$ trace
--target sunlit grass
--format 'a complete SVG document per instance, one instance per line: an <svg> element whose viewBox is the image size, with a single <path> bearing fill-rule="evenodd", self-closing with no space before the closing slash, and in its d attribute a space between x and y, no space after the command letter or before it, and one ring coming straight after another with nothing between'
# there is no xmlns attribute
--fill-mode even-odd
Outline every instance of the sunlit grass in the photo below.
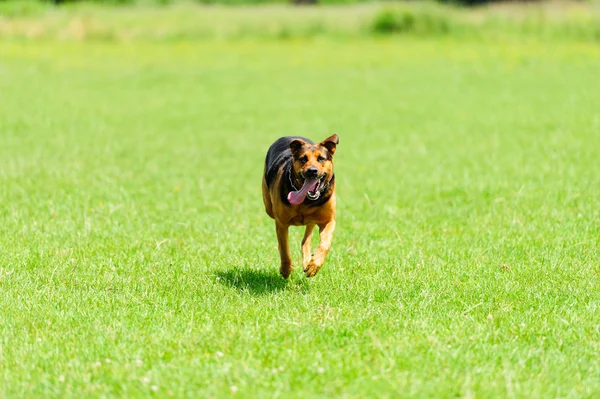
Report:
<svg viewBox="0 0 600 399"><path fill-rule="evenodd" d="M472 40L402 38L352 41L320 40L217 42L124 43L84 41L2 41L0 51L0 397L104 397L108 396L241 397L596 397L600 389L598 310L599 194L598 157L600 55L594 45L581 43L502 42L494 46ZM339 198L337 231L329 258L317 277L309 280L297 271L288 282L279 279L274 225L263 210L260 185L264 154L271 142L283 135L302 135L319 140L336 131L340 136L336 165ZM293 230L294 258L299 259L300 230Z"/></svg>

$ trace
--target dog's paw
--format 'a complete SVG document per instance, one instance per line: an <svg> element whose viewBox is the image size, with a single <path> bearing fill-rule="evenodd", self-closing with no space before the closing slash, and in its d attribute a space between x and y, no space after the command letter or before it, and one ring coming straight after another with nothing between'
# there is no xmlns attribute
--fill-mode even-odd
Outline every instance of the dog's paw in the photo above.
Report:
<svg viewBox="0 0 600 399"><path fill-rule="evenodd" d="M312 257L311 257L307 260L303 260L302 265L304 273L305 272L307 271L309 266L312 261Z"/></svg>
<svg viewBox="0 0 600 399"><path fill-rule="evenodd" d="M314 257L304 269L304 271L306 275L306 277L313 277L319 271L322 266L322 263L319 263L315 262Z"/></svg>
<svg viewBox="0 0 600 399"><path fill-rule="evenodd" d="M280 273L283 278L286 279L289 277L293 270L293 267L290 263L289 265L281 265L280 269L279 270Z"/></svg>

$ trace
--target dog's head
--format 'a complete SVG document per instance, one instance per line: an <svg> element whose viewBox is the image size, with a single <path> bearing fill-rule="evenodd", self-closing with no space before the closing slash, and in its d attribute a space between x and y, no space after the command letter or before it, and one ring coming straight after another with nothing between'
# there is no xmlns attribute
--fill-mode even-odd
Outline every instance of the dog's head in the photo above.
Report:
<svg viewBox="0 0 600 399"><path fill-rule="evenodd" d="M296 205L301 203L307 195L310 200L318 199L322 190L330 180L333 173L333 156L339 142L338 135L334 134L318 144L312 144L300 139L293 140L290 144L290 149L292 154L293 172L302 182L302 189L289 194L288 199L291 203Z"/></svg>

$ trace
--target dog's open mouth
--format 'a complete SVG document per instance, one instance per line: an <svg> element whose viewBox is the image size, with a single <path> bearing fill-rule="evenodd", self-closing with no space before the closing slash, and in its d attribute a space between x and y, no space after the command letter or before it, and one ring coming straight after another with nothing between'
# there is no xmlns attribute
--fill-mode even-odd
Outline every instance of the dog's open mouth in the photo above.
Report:
<svg viewBox="0 0 600 399"><path fill-rule="evenodd" d="M301 189L297 191L293 191L288 194L288 201L294 205L298 205L302 203L307 196L311 200L315 200L319 198L324 184L325 175L320 176L322 177L310 179L305 179L305 180Z"/></svg>

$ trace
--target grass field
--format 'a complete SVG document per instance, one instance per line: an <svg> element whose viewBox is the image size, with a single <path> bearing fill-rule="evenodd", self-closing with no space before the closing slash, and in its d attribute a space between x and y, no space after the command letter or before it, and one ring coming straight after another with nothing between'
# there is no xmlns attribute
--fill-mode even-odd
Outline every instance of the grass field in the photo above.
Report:
<svg viewBox="0 0 600 399"><path fill-rule="evenodd" d="M0 39L0 397L283 397L345 397L594 398L600 394L599 196L600 47L574 41L513 40L494 42L401 36L376 39L261 40L140 42ZM338 222L332 250L321 272L309 281L297 270L287 282L280 279L274 225L264 212L260 190L264 155L271 142L283 135L304 135L318 140L336 132L341 136L335 163L338 186ZM300 228L291 233L295 259L299 259Z"/></svg>

